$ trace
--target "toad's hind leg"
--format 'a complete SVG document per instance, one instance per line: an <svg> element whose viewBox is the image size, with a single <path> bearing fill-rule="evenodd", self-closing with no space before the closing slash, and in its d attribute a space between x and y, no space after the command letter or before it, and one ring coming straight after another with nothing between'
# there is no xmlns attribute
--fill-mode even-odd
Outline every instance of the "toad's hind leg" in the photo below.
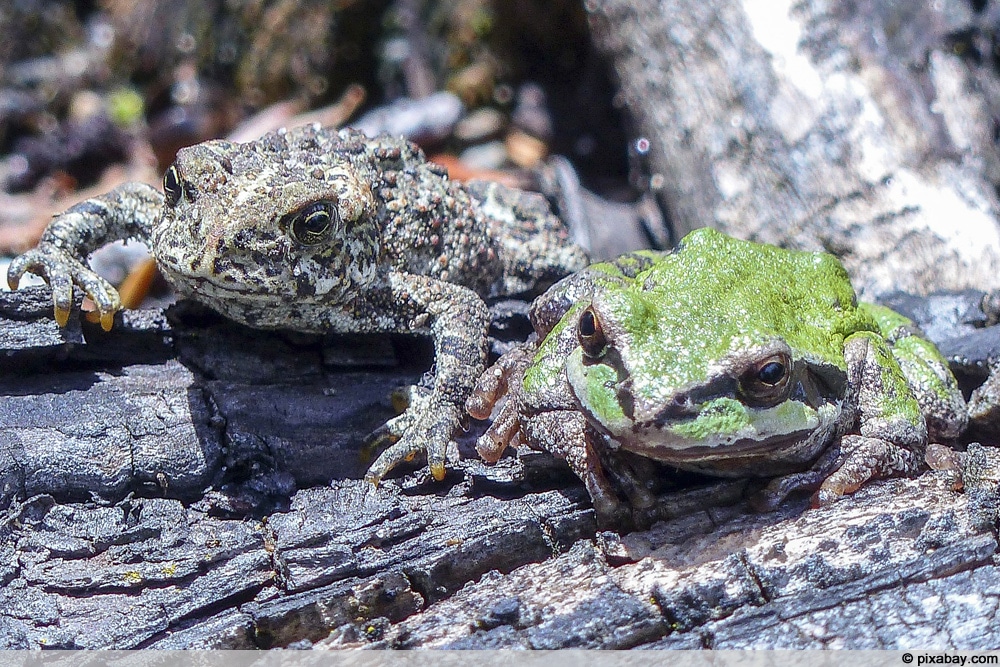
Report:
<svg viewBox="0 0 1000 667"><path fill-rule="evenodd" d="M392 272L389 277L390 289L386 299L389 303L369 306L373 327L390 328L378 321L391 311L398 331L414 331L428 326L433 337L435 354L435 376L432 390L428 393L421 389L410 390L410 404L403 414L388 423L381 431L395 442L376 459L367 472L366 479L375 483L399 463L422 451L426 452L428 464L434 477L439 480L444 478L447 446L453 434L461 423L464 403L472 392L476 380L485 368L489 312L481 298L465 287L422 276Z"/></svg>
<svg viewBox="0 0 1000 667"><path fill-rule="evenodd" d="M568 230L560 218L553 214L545 197L539 194L514 189L495 182L471 180L466 183L466 188L478 202L481 210L488 218L504 270L503 293L511 295L527 292L540 292L558 280L587 266L588 260L586 252L579 246L570 241Z"/></svg>

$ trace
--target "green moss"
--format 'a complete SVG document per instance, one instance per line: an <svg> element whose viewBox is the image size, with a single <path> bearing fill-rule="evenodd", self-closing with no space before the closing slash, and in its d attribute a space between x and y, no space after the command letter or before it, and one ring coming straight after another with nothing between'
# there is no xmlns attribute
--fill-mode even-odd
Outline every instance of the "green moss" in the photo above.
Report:
<svg viewBox="0 0 1000 667"><path fill-rule="evenodd" d="M567 327L575 327L581 311L587 306L583 303L578 303L573 305L546 337L541 342L532 363L526 370L522 383L523 388L530 393L543 390L545 386L552 384L563 371L565 361L558 351L559 338Z"/></svg>
<svg viewBox="0 0 1000 667"><path fill-rule="evenodd" d="M913 325L912 321L900 314L886 307L876 304L863 302L858 304L858 309L864 312L876 322L879 331L884 338L890 338L899 328L910 327Z"/></svg>
<svg viewBox="0 0 1000 667"><path fill-rule="evenodd" d="M673 426L672 430L675 434L694 440L705 440L720 434L735 434L745 429L752 424L746 406L733 398L718 398L702 409L697 418L689 421L679 422Z"/></svg>
<svg viewBox="0 0 1000 667"><path fill-rule="evenodd" d="M579 363L574 363L572 368L581 370L585 378L584 382L587 405L591 412L598 417L600 422L604 424L623 424L627 419L618 400L616 389L617 377L617 372L609 366L602 364L593 364L586 367ZM572 361L578 362L579 358ZM579 350L575 354L580 355Z"/></svg>

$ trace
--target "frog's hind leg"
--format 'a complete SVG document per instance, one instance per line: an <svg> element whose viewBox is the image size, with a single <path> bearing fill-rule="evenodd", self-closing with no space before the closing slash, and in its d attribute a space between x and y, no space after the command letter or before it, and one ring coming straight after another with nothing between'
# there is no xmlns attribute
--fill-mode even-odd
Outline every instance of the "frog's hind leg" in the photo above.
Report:
<svg viewBox="0 0 1000 667"><path fill-rule="evenodd" d="M602 449L606 447L603 437L592 429L583 415L577 410L555 410L537 414L524 420L523 427L525 437L531 446L548 452L565 460L571 469L584 483L591 498L599 524L614 527L629 526L634 524L633 508L641 510L648 508L654 501L639 481L630 475L627 468L604 467Z"/></svg>
<svg viewBox="0 0 1000 667"><path fill-rule="evenodd" d="M848 386L851 393L844 401L857 406L857 434L842 436L834 471L824 479L813 499L814 505L823 505L856 490L870 479L915 474L923 463L927 440L927 428L916 398L897 362L884 340L875 333L859 332L849 337L845 343L845 356L848 367Z"/></svg>
<svg viewBox="0 0 1000 667"><path fill-rule="evenodd" d="M895 338L892 345L892 352L909 384L913 387L916 399L925 418L929 439L934 442L953 441L965 430L968 422L967 406L958 384L947 363L933 344L909 330L906 334Z"/></svg>
<svg viewBox="0 0 1000 667"><path fill-rule="evenodd" d="M954 376L950 370L947 361L936 348L909 319L886 307L862 302L859 307L876 321L882 336L887 342L904 376L914 391L916 399L925 418L929 439L935 442L954 440L965 430L968 418L967 406Z"/></svg>

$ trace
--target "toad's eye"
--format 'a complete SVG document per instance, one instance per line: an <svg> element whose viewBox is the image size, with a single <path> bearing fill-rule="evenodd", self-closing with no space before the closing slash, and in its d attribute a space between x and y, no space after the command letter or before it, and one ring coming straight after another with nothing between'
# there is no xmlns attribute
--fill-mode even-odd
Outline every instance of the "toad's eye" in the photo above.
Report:
<svg viewBox="0 0 1000 667"><path fill-rule="evenodd" d="M763 405L774 404L784 399L790 384L791 368L791 361L787 354L780 353L772 355L753 364L741 375L739 387L742 395L752 403Z"/></svg>
<svg viewBox="0 0 1000 667"><path fill-rule="evenodd" d="M599 318L593 307L588 307L581 316L578 323L578 340L585 355L591 358L596 358L602 356L606 350L608 343Z"/></svg>
<svg viewBox="0 0 1000 667"><path fill-rule="evenodd" d="M183 190L179 171L176 166L172 164L166 171L163 178L163 189L166 199L167 205L174 206L178 203L182 195Z"/></svg>
<svg viewBox="0 0 1000 667"><path fill-rule="evenodd" d="M320 201L311 204L297 211L286 216L283 221L285 227L293 240L302 245L307 246L317 245L327 239L339 217L336 207L332 202Z"/></svg>

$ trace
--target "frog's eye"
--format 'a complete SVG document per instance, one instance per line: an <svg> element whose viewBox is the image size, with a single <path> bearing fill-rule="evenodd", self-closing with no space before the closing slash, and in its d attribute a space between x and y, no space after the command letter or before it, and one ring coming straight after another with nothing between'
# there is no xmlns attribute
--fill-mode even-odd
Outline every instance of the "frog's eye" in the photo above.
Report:
<svg viewBox="0 0 1000 667"><path fill-rule="evenodd" d="M758 361L749 367L740 378L740 391L745 398L756 404L773 404L784 399L788 388L792 369L791 361L787 354L779 353Z"/></svg>
<svg viewBox="0 0 1000 667"><path fill-rule="evenodd" d="M599 317L592 307L588 307L581 316L578 323L578 340L585 355L591 358L596 358L603 355L607 348L607 340Z"/></svg>
<svg viewBox="0 0 1000 667"><path fill-rule="evenodd" d="M334 224L339 218L337 210L332 202L321 201L312 203L296 212L286 216L284 223L292 239L302 245L309 246L316 245L327 239Z"/></svg>
<svg viewBox="0 0 1000 667"><path fill-rule="evenodd" d="M179 171L176 166L172 164L166 171L163 178L163 189L166 199L167 205L172 206L176 205L182 196L183 190Z"/></svg>
<svg viewBox="0 0 1000 667"><path fill-rule="evenodd" d="M779 383L785 378L787 374L785 366L780 360L773 360L766 363L757 370L757 379L763 384L773 386Z"/></svg>

